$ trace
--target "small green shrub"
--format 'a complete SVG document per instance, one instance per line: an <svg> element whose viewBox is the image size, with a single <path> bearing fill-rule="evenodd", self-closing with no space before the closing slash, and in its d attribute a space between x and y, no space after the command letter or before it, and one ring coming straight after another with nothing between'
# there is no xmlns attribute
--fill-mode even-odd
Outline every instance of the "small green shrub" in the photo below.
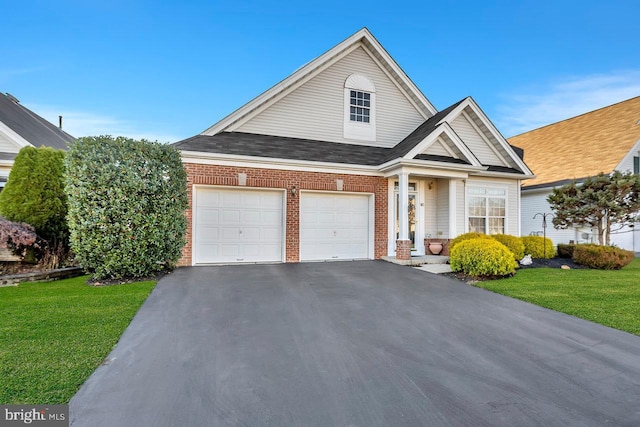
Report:
<svg viewBox="0 0 640 427"><path fill-rule="evenodd" d="M188 205L186 175L179 152L172 146L144 141L137 141L122 137L101 136L81 138L71 145L67 157L67 172L66 190L69 201L69 222L71 246L82 267L92 274L94 280L145 277L174 267L180 257L185 241L186 222L185 211Z"/></svg>
<svg viewBox="0 0 640 427"><path fill-rule="evenodd" d="M479 237L475 239L465 240L456 245L450 252L450 264L453 271L458 272L463 272L469 275L479 277L504 276L514 274L517 266L512 252L504 245L496 240Z"/></svg>
<svg viewBox="0 0 640 427"><path fill-rule="evenodd" d="M532 256L532 258L553 258L555 255L555 247L551 239L540 236L522 236L521 239L524 245L524 253Z"/></svg>
<svg viewBox="0 0 640 427"><path fill-rule="evenodd" d="M557 253L559 257L564 258L573 258L573 255L576 244L558 244L557 247Z"/></svg>
<svg viewBox="0 0 640 427"><path fill-rule="evenodd" d="M524 249L524 245L521 239L515 236L503 234L496 234L490 236L504 245L513 253L515 260L520 260L525 256Z"/></svg>
<svg viewBox="0 0 640 427"><path fill-rule="evenodd" d="M607 246L592 244L581 244L575 246L573 253L573 260L577 263L584 266L595 269L608 270L618 270L627 265L634 259L634 252L611 246Z"/></svg>
<svg viewBox="0 0 640 427"><path fill-rule="evenodd" d="M38 147L28 146L21 149L16 157L6 185L0 195L0 212L8 221L27 223L34 227L37 234L51 245L61 243L68 246L68 228L66 219L67 211L67 200L64 190L64 166L65 152L48 147Z"/></svg>
<svg viewBox="0 0 640 427"><path fill-rule="evenodd" d="M458 244L464 241L472 239L487 239L491 238L491 237L485 234L474 232L467 232L469 233L462 234L458 236L451 241L449 245L449 251L450 251Z"/></svg>

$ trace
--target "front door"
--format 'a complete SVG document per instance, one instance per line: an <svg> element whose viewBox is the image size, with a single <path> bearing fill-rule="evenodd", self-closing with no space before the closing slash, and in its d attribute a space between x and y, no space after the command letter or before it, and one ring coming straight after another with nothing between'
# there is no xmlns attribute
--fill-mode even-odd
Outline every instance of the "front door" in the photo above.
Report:
<svg viewBox="0 0 640 427"><path fill-rule="evenodd" d="M409 234L409 238L411 242L411 247L413 253L417 250L416 243L416 232L418 217L416 208L418 191L417 190L417 184L414 182L410 182L409 185L408 197L409 201L408 212ZM395 222L396 241L399 238L399 197L398 184L396 181L394 190Z"/></svg>

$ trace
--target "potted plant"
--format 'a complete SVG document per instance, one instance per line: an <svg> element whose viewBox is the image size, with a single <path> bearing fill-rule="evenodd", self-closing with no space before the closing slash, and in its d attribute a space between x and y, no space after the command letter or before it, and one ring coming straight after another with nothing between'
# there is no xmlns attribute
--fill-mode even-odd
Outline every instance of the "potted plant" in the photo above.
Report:
<svg viewBox="0 0 640 427"><path fill-rule="evenodd" d="M442 242L436 241L429 241L428 246L430 253L434 255L438 255L442 252L443 246ZM430 238L430 235L427 237Z"/></svg>

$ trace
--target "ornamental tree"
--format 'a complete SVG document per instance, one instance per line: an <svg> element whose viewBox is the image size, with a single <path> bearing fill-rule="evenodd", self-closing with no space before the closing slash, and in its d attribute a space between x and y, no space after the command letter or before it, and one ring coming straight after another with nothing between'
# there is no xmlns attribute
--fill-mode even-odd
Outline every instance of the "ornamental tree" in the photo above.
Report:
<svg viewBox="0 0 640 427"><path fill-rule="evenodd" d="M640 176L629 172L623 173L615 170L611 175L601 174L586 179L581 183L573 182L555 189L547 199L554 213L553 224L556 229L564 229L574 226L582 226L587 225L597 230L600 244L610 245L610 235L626 226L633 227L638 218L638 214L640 210Z"/></svg>
<svg viewBox="0 0 640 427"><path fill-rule="evenodd" d="M68 235L68 229L66 220L67 208L67 201L64 189L64 151L46 147L35 148L30 145L21 149L15 160L6 185L0 195L0 214L10 221L29 224L34 227L38 235L52 246L61 243L66 247Z"/></svg>
<svg viewBox="0 0 640 427"><path fill-rule="evenodd" d="M67 157L67 169L66 190L69 202L69 212L68 216L71 246L80 264L93 275L93 280L110 279L121 280L130 277L144 277L174 267L181 254L181 250L185 243L187 196L186 173L182 164L179 152L170 146L143 140L139 141L123 137L100 136L80 138L71 145Z"/></svg>

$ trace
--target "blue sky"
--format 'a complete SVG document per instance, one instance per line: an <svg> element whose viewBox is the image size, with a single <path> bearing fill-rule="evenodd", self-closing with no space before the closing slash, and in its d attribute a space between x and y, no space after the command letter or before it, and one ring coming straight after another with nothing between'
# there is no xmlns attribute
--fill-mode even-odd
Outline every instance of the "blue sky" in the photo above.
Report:
<svg viewBox="0 0 640 427"><path fill-rule="evenodd" d="M640 1L618 1L421 1L417 2L308 0L304 2L212 1L163 1L113 0L99 2L80 0L33 1L0 1L0 91L14 94L24 105L55 123L63 114L65 130L76 136L108 134L172 142L197 134L366 25L438 110L471 95L506 137L640 95L640 46L637 20L640 15Z"/></svg>

